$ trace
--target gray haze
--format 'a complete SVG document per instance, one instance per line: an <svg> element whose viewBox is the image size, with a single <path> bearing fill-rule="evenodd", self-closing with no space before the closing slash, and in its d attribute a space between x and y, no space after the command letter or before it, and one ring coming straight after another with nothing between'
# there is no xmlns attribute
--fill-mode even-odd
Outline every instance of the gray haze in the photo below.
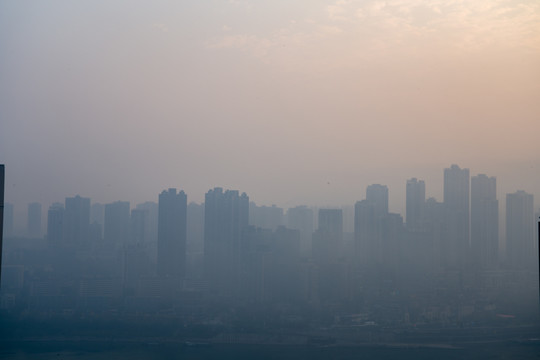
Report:
<svg viewBox="0 0 540 360"><path fill-rule="evenodd" d="M27 353L85 354L86 345L98 354L142 348L151 353L235 357L250 346L266 346L273 351L314 351L324 358L333 357L323 351L350 351L351 358L370 350L376 359L389 347L400 349L399 357L490 358L538 354L539 309L537 221L540 211L540 3L535 0L436 0L342 0L256 1L242 0L178 1L28 1L0 1L0 162L6 169L0 308L0 356L25 357ZM420 350L416 355L401 348L412 344Z"/></svg>
<svg viewBox="0 0 540 360"><path fill-rule="evenodd" d="M418 1L340 1L260 2L238 1L132 3L123 1L74 2L1 2L0 7L0 162L7 164L7 199L21 209L36 200L46 207L68 195L82 194L102 203L128 199L136 203L156 199L156 192L163 187L181 186L193 201L202 202L205 191L215 186L244 189L256 203L289 207L300 205L351 205L370 183L383 183L390 187L390 209L404 213L404 180L413 177L425 179L428 194L442 200L442 168L456 162L472 171L497 176L499 196L520 189L539 195L540 164L538 154L539 113L539 4L535 1L476 1L472 4L448 0L429 5Z"/></svg>

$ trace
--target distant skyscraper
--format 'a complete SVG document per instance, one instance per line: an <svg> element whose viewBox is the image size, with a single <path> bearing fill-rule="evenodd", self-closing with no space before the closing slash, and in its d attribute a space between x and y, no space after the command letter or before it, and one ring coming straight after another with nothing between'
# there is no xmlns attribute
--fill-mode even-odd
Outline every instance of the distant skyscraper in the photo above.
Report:
<svg viewBox="0 0 540 360"><path fill-rule="evenodd" d="M41 236L41 204L36 202L28 204L27 230L28 237L37 237Z"/></svg>
<svg viewBox="0 0 540 360"><path fill-rule="evenodd" d="M65 198L65 204L64 221L65 225L64 242L68 244L79 245L86 242L89 236L90 214L90 199L81 197L78 195L71 198Z"/></svg>
<svg viewBox="0 0 540 360"><path fill-rule="evenodd" d="M158 224L158 203L154 202L146 202L138 205L136 207L137 210L143 210L147 211L148 216L146 217L145 232L145 241L152 243L153 242L157 242Z"/></svg>
<svg viewBox="0 0 540 360"><path fill-rule="evenodd" d="M313 242L312 246L313 260L318 270L318 293L319 297L322 302L337 301L345 296L345 290L347 286L345 272L345 263L341 261L340 256L343 240L343 214L342 209L320 209L318 216L318 229L313 235Z"/></svg>
<svg viewBox="0 0 540 360"><path fill-rule="evenodd" d="M374 205L366 200L362 200L355 203L355 256L357 265L368 266L374 265L377 261L377 255L379 252L378 225L376 219Z"/></svg>
<svg viewBox="0 0 540 360"><path fill-rule="evenodd" d="M146 235L145 227L147 222L146 218L148 217L148 210L133 209L131 210L130 223L130 230L129 241L130 243L141 244L145 242L145 233Z"/></svg>
<svg viewBox="0 0 540 360"><path fill-rule="evenodd" d="M443 242L445 238L445 208L444 203L436 201L436 198L427 198L425 206L426 229L429 235L428 235L431 240L431 256L433 263L433 269L440 271L445 263L445 255L443 252Z"/></svg>
<svg viewBox="0 0 540 360"><path fill-rule="evenodd" d="M236 295L238 289L240 248L242 233L248 225L249 215L249 198L244 192L241 196L238 191L228 190L224 192L222 188L215 188L206 193L205 200L204 248L206 277L211 291L221 296L231 297Z"/></svg>
<svg viewBox="0 0 540 360"><path fill-rule="evenodd" d="M291 229L295 229L300 231L300 243L301 251L302 255L311 255L311 244L312 236L314 229L314 215L313 210L305 206L300 206L296 207L287 209L287 227Z"/></svg>
<svg viewBox="0 0 540 360"><path fill-rule="evenodd" d="M178 281L178 285L185 278L186 264L187 208L187 195L181 190L178 194L176 190L172 188L162 192L159 196L158 231L158 250L157 257L158 275Z"/></svg>
<svg viewBox="0 0 540 360"><path fill-rule="evenodd" d="M376 184L372 184L367 187L366 192L366 200L374 206L375 214L378 216L383 216L388 214L388 187L384 185Z"/></svg>
<svg viewBox="0 0 540 360"><path fill-rule="evenodd" d="M59 246L63 244L64 234L64 208L63 204L59 203L55 203L49 207L47 215L47 240L50 245L55 246Z"/></svg>
<svg viewBox="0 0 540 360"><path fill-rule="evenodd" d="M446 234L443 245L443 252L445 255L445 263L446 267L456 269L463 269L468 260L469 250L469 169L462 169L456 165L452 165L451 167L444 170L444 200L446 215Z"/></svg>
<svg viewBox="0 0 540 360"><path fill-rule="evenodd" d="M360 201L355 204L355 245L356 257L362 266L372 267L377 264L381 264L382 258L382 229L384 220L388 215L388 190L387 186L378 184L368 185L366 192L366 200Z"/></svg>
<svg viewBox="0 0 540 360"><path fill-rule="evenodd" d="M105 205L104 220L104 240L107 245L121 246L127 242L129 237L130 219L130 203L128 202L118 201L116 202Z"/></svg>
<svg viewBox="0 0 540 360"><path fill-rule="evenodd" d="M99 235L100 238L103 237L104 219L105 209L105 205L98 203L93 203L92 205L91 203L90 216L90 224L94 224L95 223L100 225L102 230L100 234Z"/></svg>
<svg viewBox="0 0 540 360"><path fill-rule="evenodd" d="M406 224L409 229L419 229L423 227L424 220L425 198L425 184L423 180L418 180L415 178L411 178L413 179L407 180L406 187Z"/></svg>
<svg viewBox="0 0 540 360"><path fill-rule="evenodd" d="M498 264L498 246L499 242L498 221L498 201L496 198L496 178L481 174L471 178L471 247L474 264L483 269L494 269Z"/></svg>
<svg viewBox="0 0 540 360"><path fill-rule="evenodd" d="M534 269L537 257L537 245L534 236L534 224L533 195L522 191L518 191L506 196L506 256L509 267L516 269Z"/></svg>
<svg viewBox="0 0 540 360"><path fill-rule="evenodd" d="M342 246L343 238L343 217L341 209L320 209L318 216L318 228L313 237L313 258L320 263L327 263L336 262Z"/></svg>
<svg viewBox="0 0 540 360"><path fill-rule="evenodd" d="M283 209L278 207L274 205L270 206L257 206L254 202L250 202L249 209L249 221L251 225L262 228L274 230L278 227L283 225Z"/></svg>

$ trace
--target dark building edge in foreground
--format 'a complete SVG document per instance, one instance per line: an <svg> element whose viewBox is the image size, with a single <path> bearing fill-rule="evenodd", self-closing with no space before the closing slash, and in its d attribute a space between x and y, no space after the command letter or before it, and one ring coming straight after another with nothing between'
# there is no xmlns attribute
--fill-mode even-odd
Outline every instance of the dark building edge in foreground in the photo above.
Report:
<svg viewBox="0 0 540 360"><path fill-rule="evenodd" d="M2 259L3 237L3 220L4 200L4 195L5 173L5 166L2 164L0 164L0 287L1 285L1 279Z"/></svg>

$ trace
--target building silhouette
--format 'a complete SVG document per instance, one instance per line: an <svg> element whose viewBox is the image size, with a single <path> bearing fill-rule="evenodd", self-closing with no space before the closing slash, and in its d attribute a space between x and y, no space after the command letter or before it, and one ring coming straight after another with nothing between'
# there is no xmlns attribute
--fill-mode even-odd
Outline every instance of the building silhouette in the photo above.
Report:
<svg viewBox="0 0 540 360"><path fill-rule="evenodd" d="M187 210L187 196L183 191L177 192L173 187L159 194L158 231L158 242L157 263L158 275L163 278L169 278L180 286L185 277L186 263Z"/></svg>
<svg viewBox="0 0 540 360"><path fill-rule="evenodd" d="M318 229L313 235L313 258L317 263L324 264L336 262L338 260L343 243L343 215L341 209L319 209L318 218Z"/></svg>
<svg viewBox="0 0 540 360"><path fill-rule="evenodd" d="M64 208L63 204L59 203L53 203L49 208L47 214L47 240L50 245L55 247L62 246L64 241Z"/></svg>
<svg viewBox="0 0 540 360"><path fill-rule="evenodd" d="M537 244L534 238L534 223L533 195L529 194L524 191L516 191L518 192L506 195L506 257L508 266L513 269L534 269L537 257Z"/></svg>
<svg viewBox="0 0 540 360"><path fill-rule="evenodd" d="M388 214L388 187L385 185L376 184L372 184L367 187L366 192L366 198L367 202L373 205L376 216L379 218Z"/></svg>
<svg viewBox="0 0 540 360"><path fill-rule="evenodd" d="M141 244L145 243L146 226L147 222L148 212L147 210L136 209L132 209L130 218L129 239L129 243Z"/></svg>
<svg viewBox="0 0 540 360"><path fill-rule="evenodd" d="M469 251L469 233L470 229L469 224L469 169L462 169L457 165L453 165L449 168L444 169L444 193L445 215L445 236L442 246L444 264L446 268L462 270L466 265L468 261Z"/></svg>
<svg viewBox="0 0 540 360"><path fill-rule="evenodd" d="M496 178L481 174L471 178L471 251L475 268L494 270L498 265L499 233L499 220L498 202L496 195Z"/></svg>
<svg viewBox="0 0 540 360"><path fill-rule="evenodd" d="M366 192L366 199L355 203L355 248L356 256L359 260L361 266L373 269L376 266L381 266L383 254L382 241L383 228L385 219L388 215L388 190L387 186L378 184L372 184L367 187Z"/></svg>
<svg viewBox="0 0 540 360"><path fill-rule="evenodd" d="M87 242L89 236L90 214L90 199L82 197L78 195L74 197L69 197L65 199L65 204L64 221L65 225L64 242L73 246L78 246Z"/></svg>
<svg viewBox="0 0 540 360"><path fill-rule="evenodd" d="M347 286L346 267L344 262L340 260L340 255L343 244L343 216L342 209L319 209L318 218L318 229L313 235L313 242L312 247L313 257L313 261L316 267L318 276L318 297L322 303L336 301L345 297Z"/></svg>
<svg viewBox="0 0 540 360"><path fill-rule="evenodd" d="M306 256L311 254L311 244L312 236L314 229L314 215L313 210L305 206L299 206L288 209L286 214L287 222L287 227L291 229L300 230L300 250L302 255Z"/></svg>
<svg viewBox="0 0 540 360"><path fill-rule="evenodd" d="M425 207L425 184L423 180L418 180L413 178L406 181L406 224L408 229L421 229L424 225L425 219L424 215Z"/></svg>
<svg viewBox="0 0 540 360"><path fill-rule="evenodd" d="M249 219L249 198L244 192L240 195L238 191L230 190L225 191L221 188L215 188L206 192L204 211L205 215L204 230L204 257L205 275L210 291L219 297L231 298L237 296L239 284L239 271L240 249L242 233L248 225Z"/></svg>
<svg viewBox="0 0 540 360"><path fill-rule="evenodd" d="M249 225L266 229L274 230L283 225L283 209L276 206L277 205L267 206L257 206L254 202L250 202L249 209Z"/></svg>
<svg viewBox="0 0 540 360"><path fill-rule="evenodd" d="M158 203L149 201L141 204L137 204L136 209L139 210L143 210L147 211L147 215L145 225L145 241L152 243L157 243L158 225L158 207L159 209Z"/></svg>
<svg viewBox="0 0 540 360"><path fill-rule="evenodd" d="M90 224L95 224L99 225L101 229L101 233L99 234L99 238L103 238L104 219L105 209L105 205L100 203L93 203L91 204L90 213ZM94 227L97 229L97 226Z"/></svg>

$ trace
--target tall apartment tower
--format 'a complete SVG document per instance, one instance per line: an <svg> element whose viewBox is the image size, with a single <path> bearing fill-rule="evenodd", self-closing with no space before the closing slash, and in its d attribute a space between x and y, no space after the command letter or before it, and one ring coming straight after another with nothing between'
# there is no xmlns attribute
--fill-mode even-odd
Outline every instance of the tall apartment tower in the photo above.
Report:
<svg viewBox="0 0 540 360"><path fill-rule="evenodd" d="M90 199L81 197L82 196L76 195L78 196L65 198L65 204L64 221L65 225L64 242L75 246L85 243L89 237L90 213Z"/></svg>
<svg viewBox="0 0 540 360"><path fill-rule="evenodd" d="M382 230L385 219L388 215L388 190L387 186L378 184L373 184L366 187L366 200L358 201L355 205L355 219L354 223L355 239L355 249L357 261L363 266L372 267L382 262Z"/></svg>
<svg viewBox="0 0 540 360"><path fill-rule="evenodd" d="M31 237L36 238L41 236L41 204L36 202L28 204L27 231L28 236Z"/></svg>
<svg viewBox="0 0 540 360"><path fill-rule="evenodd" d="M367 187L366 192L366 200L374 206L374 209L377 216L384 216L388 214L388 187L385 185L376 184L372 184Z"/></svg>
<svg viewBox="0 0 540 360"><path fill-rule="evenodd" d="M316 262L321 263L332 263L337 261L342 246L343 238L343 215L341 209L320 209L318 216L318 228L313 237L313 257Z"/></svg>
<svg viewBox="0 0 540 360"><path fill-rule="evenodd" d="M481 174L471 178L471 249L473 265L478 268L488 270L494 270L498 265L498 250L499 242L498 219L499 215L498 208L498 201L496 197L496 178Z"/></svg>
<svg viewBox="0 0 540 360"><path fill-rule="evenodd" d="M314 230L314 215L313 210L305 206L299 206L288 209L286 214L287 220L287 227L290 229L300 230L300 246L302 255L306 255L311 254L311 246L312 234Z"/></svg>
<svg viewBox="0 0 540 360"><path fill-rule="evenodd" d="M59 203L55 203L50 206L48 210L47 221L47 239L48 243L52 246L59 246L63 245L64 235L64 208L63 204Z"/></svg>
<svg viewBox="0 0 540 360"><path fill-rule="evenodd" d="M425 184L423 180L418 180L413 178L406 181L406 222L407 228L415 230L423 227L425 222L424 215L426 198L425 197Z"/></svg>
<svg viewBox="0 0 540 360"><path fill-rule="evenodd" d="M470 229L469 224L469 169L462 169L456 165L452 165L451 167L444 170L444 185L445 223L446 229L445 234L445 238L442 245L444 257L444 264L447 268L460 270L464 268L468 261L469 251L469 233Z"/></svg>
<svg viewBox="0 0 540 360"><path fill-rule="evenodd" d="M159 196L158 223L158 246L157 259L158 275L165 278L169 278L178 281L178 285L185 278L186 266L186 248L187 226L187 195L182 191L177 193L176 189L172 188L162 192Z"/></svg>
<svg viewBox="0 0 540 360"><path fill-rule="evenodd" d="M106 204L104 210L104 241L109 246L118 247L128 242L129 237L130 221L130 202L118 201L117 202Z"/></svg>
<svg viewBox="0 0 540 360"><path fill-rule="evenodd" d="M129 238L129 242L136 244L143 244L146 240L146 226L148 214L148 210L134 209L131 210Z"/></svg>
<svg viewBox="0 0 540 360"><path fill-rule="evenodd" d="M238 191L228 190L224 191L220 188L215 188L206 192L204 211L205 216L204 229L204 252L205 274L210 291L217 295L230 298L236 296L238 292L239 266L242 233L248 225L249 217L249 198L244 192L240 195Z"/></svg>
<svg viewBox="0 0 540 360"><path fill-rule="evenodd" d="M534 269L537 255L537 245L534 236L534 223L533 195L521 190L506 196L506 256L509 267L515 269Z"/></svg>
<svg viewBox="0 0 540 360"><path fill-rule="evenodd" d="M138 205L136 207L137 210L143 210L147 212L145 224L145 238L147 242L153 243L157 242L158 224L158 217L159 207L158 203L154 202L146 202Z"/></svg>
<svg viewBox="0 0 540 360"><path fill-rule="evenodd" d="M327 302L338 301L344 298L347 286L345 273L345 264L339 259L343 240L343 213L342 209L319 209L318 218L318 229L313 235L313 241L312 248L314 264L316 265L318 276L318 293L319 299L323 302Z"/></svg>

